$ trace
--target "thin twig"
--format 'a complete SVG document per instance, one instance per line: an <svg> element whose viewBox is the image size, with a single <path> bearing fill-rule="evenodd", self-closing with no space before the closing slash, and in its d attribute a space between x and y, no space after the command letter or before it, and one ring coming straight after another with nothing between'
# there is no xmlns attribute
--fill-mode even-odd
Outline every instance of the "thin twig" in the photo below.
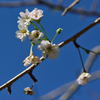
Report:
<svg viewBox="0 0 100 100"><path fill-rule="evenodd" d="M80 0L74 0L74 2L66 8L65 9L62 14L62 16L63 16L67 13L77 4L78 4Z"/></svg>
<svg viewBox="0 0 100 100"><path fill-rule="evenodd" d="M100 22L100 17L98 18L92 23L85 28L79 32L75 34L75 35L63 42L59 44L59 47L62 47L70 42L75 40L85 33L87 31L93 27L97 24L99 24Z"/></svg>
<svg viewBox="0 0 100 100"><path fill-rule="evenodd" d="M83 70L83 72L87 72L84 66L84 64L83 60L82 55L79 48L77 48L79 55L81 62Z"/></svg>
<svg viewBox="0 0 100 100"><path fill-rule="evenodd" d="M38 82L38 81L32 73L32 71L31 71L28 73L30 77L35 83Z"/></svg>
<svg viewBox="0 0 100 100"><path fill-rule="evenodd" d="M1 90L10 86L17 80L23 76L23 75L27 74L31 71L36 67L37 67L38 64L41 64L39 63L36 65L33 64L23 71L8 81L2 85L0 86L0 90ZM59 44L59 47L63 47L63 46L68 44L68 43L72 42L78 38L83 34L94 26L98 23L100 23L100 18L97 19L91 24L81 31L76 34L72 37L65 41ZM42 57L40 58L41 62L45 60L45 59L46 58Z"/></svg>
<svg viewBox="0 0 100 100"><path fill-rule="evenodd" d="M83 60L82 55L80 49L80 44L79 46L75 40L73 43L74 45L77 49L80 59L82 65L83 71L84 72L86 72L86 69L85 69Z"/></svg>
<svg viewBox="0 0 100 100"><path fill-rule="evenodd" d="M18 7L29 6L42 5L49 7L51 9L62 11L66 8L65 7L61 5L57 5L50 2L49 2L42 0L35 0L33 1L28 1L30 2L23 1L25 2L17 1L13 1L9 2L11 1L7 2L0 2L0 7L5 7L9 8ZM93 11L89 11L82 9L70 9L72 10L68 13L79 14L87 16L93 16L100 17L100 12Z"/></svg>

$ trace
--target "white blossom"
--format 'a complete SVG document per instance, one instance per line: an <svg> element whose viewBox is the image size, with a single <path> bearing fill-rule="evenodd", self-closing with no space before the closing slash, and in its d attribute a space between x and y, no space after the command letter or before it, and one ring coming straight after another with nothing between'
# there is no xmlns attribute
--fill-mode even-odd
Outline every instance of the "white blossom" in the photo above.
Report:
<svg viewBox="0 0 100 100"><path fill-rule="evenodd" d="M29 35L29 30L28 29L21 26L19 26L19 30L17 31L16 32L16 37L20 39L22 42L24 40L27 35Z"/></svg>
<svg viewBox="0 0 100 100"><path fill-rule="evenodd" d="M18 25L19 30L17 31L16 32L16 37L20 39L22 42L24 40L27 35L29 35L29 31L25 25L23 23L22 25Z"/></svg>
<svg viewBox="0 0 100 100"><path fill-rule="evenodd" d="M28 9L26 9L25 12L20 12L20 17L18 17L18 21L16 21L20 24L22 24L26 25L26 26L30 24L31 19L29 15L30 15L30 11L29 13Z"/></svg>
<svg viewBox="0 0 100 100"><path fill-rule="evenodd" d="M48 56L50 58L54 58L58 57L59 51L59 49L58 45L50 43L50 42L46 40L42 40L41 44L38 46L39 49L43 51L44 56Z"/></svg>
<svg viewBox="0 0 100 100"><path fill-rule="evenodd" d="M40 38L42 38L44 34L38 30L33 30L29 36L32 41L32 42L36 44Z"/></svg>
<svg viewBox="0 0 100 100"><path fill-rule="evenodd" d="M37 56L31 55L27 57L26 57L24 61L23 60L24 66L27 66L31 64L35 64L40 63L40 60Z"/></svg>
<svg viewBox="0 0 100 100"><path fill-rule="evenodd" d="M88 81L91 76L91 74L84 72L78 77L77 81L79 85L86 85L84 84L88 83Z"/></svg>
<svg viewBox="0 0 100 100"><path fill-rule="evenodd" d="M18 23L18 29L20 30L24 29L28 30L28 28L24 23L20 23L19 25Z"/></svg>
<svg viewBox="0 0 100 100"><path fill-rule="evenodd" d="M30 12L30 16L33 20L37 20L36 21L41 19L43 16L43 10L42 10L35 8L34 10Z"/></svg>
<svg viewBox="0 0 100 100"><path fill-rule="evenodd" d="M26 66L27 66L31 64L36 64L41 62L39 58L39 57L33 55L32 48L31 46L30 51L30 55L28 57L27 56L23 62L25 67Z"/></svg>

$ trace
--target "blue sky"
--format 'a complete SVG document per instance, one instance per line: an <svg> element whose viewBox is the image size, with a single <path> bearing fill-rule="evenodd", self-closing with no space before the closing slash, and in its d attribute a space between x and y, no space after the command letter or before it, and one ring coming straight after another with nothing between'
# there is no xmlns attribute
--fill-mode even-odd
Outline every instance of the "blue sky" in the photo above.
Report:
<svg viewBox="0 0 100 100"><path fill-rule="evenodd" d="M17 20L20 11L24 11L27 8L31 11L35 8L39 8L44 10L44 16L42 22L42 23L49 34L49 36L51 40L54 35L57 28L61 27L63 28L63 32L56 38L55 43L59 43L67 39L71 36L78 32L82 29L84 28L96 19L96 17L86 17L69 13L65 16L61 16L61 12L56 12L51 10L46 7L42 6L32 6L34 7L29 7L11 8L0 8L0 60L0 85L7 81L25 69L22 62L27 55L28 57L30 44L27 40L22 43L21 41L16 38L16 34L15 33L17 30ZM6 89L0 91L0 98L3 100L34 100L39 96L45 94L50 91L62 85L71 81L75 80L79 73L81 69L81 63L76 49L73 45L72 43L71 43L61 48L60 53L58 58L53 60L49 59L48 59L38 66L33 72L37 78L38 82L35 87L36 95L30 96L23 94L23 89L28 86L31 86L33 82L29 77L30 76L26 75L25 76L21 78L12 85L12 95L8 95ZM100 93L100 88L99 83L100 85L100 80L99 80L92 82L81 88L77 92L71 99L72 100L94 100L96 94L97 97ZM78 43L87 48L90 49L98 45L100 45L100 26L98 23L98 25L91 29L78 39ZM83 8L87 10L91 10L91 2L95 1L93 0L83 0L75 7L78 8ZM98 70L100 65L99 57L95 62L93 66L92 71ZM84 59L84 63L88 55L83 52L85 51L81 51ZM97 11L100 11L100 5L98 5ZM35 47L34 52L38 53L37 52L37 49ZM90 95L94 93L93 97ZM100 1L98 1L98 4L100 4ZM70 3L68 0L68 5ZM18 0L21 1L23 0Z"/></svg>

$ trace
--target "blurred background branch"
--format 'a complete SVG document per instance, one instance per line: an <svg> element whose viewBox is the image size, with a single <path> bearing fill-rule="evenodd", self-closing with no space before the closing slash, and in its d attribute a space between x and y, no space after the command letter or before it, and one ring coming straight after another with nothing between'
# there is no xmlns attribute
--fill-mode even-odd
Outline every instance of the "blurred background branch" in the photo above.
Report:
<svg viewBox="0 0 100 100"><path fill-rule="evenodd" d="M74 0L74 2L66 8L65 9L63 13L62 14L63 16L70 11L71 11L71 10L75 5L79 3L80 0Z"/></svg>
<svg viewBox="0 0 100 100"><path fill-rule="evenodd" d="M52 2L44 0L34 0L30 1L13 1L5 2L7 1L3 2L0 2L0 7L8 7L6 8L18 7L29 6L42 5L47 7L53 10L62 11L64 11L66 7L65 8L62 4L63 0L59 0L58 3L59 4L55 4ZM98 12L95 10L89 11L84 9L76 8L78 9L74 8L72 9L71 9L69 13L76 14L78 14L86 16L96 16L96 17L100 16L100 12Z"/></svg>

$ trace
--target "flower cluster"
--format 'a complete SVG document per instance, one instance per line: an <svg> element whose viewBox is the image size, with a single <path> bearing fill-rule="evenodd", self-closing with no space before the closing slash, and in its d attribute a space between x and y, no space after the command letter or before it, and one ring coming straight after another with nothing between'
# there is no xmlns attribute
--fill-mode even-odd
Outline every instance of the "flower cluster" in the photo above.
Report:
<svg viewBox="0 0 100 100"><path fill-rule="evenodd" d="M79 85L86 85L84 84L88 83L88 81L91 76L91 74L84 72L78 77L77 81Z"/></svg>
<svg viewBox="0 0 100 100"><path fill-rule="evenodd" d="M55 34L53 39L51 41L48 37L48 35L41 23L41 22L43 15L43 10L35 8L35 10L34 8L31 12L27 9L26 8L25 12L20 12L20 16L18 18L18 22L17 20L18 26L18 31L16 31L16 37L22 41L24 41L24 40L27 36L30 41L31 45L32 45L30 49L30 53L28 57L26 57L24 61L23 60L24 66L29 66L31 64L35 64L40 63L40 61L39 57L35 56L34 55L32 49L33 46L36 45L38 46L38 49L42 51L44 57L54 58L58 57L59 51L59 46L55 44L53 44L53 42L55 39L57 35L61 33L62 29L60 28L56 30L56 34ZM30 27L29 27L30 25L33 26L33 30L32 28L30 32Z"/></svg>
<svg viewBox="0 0 100 100"><path fill-rule="evenodd" d="M40 40L41 36L42 35L39 35L40 34L42 33L41 32L36 30L31 32L29 32L28 27L31 23L33 21L38 21L42 18L43 14L43 11L39 9L36 8L32 11L30 13L28 9L25 10L25 12L20 12L20 17L18 17L18 22L17 20L18 24L18 29L19 29L16 33L17 38L19 38L22 42L24 40L26 36L28 36L32 38L36 38L33 36L37 36L37 38L38 40L39 38ZM37 33L39 34L37 35L36 33ZM31 33L33 34L30 34ZM34 39L33 40L34 42Z"/></svg>

